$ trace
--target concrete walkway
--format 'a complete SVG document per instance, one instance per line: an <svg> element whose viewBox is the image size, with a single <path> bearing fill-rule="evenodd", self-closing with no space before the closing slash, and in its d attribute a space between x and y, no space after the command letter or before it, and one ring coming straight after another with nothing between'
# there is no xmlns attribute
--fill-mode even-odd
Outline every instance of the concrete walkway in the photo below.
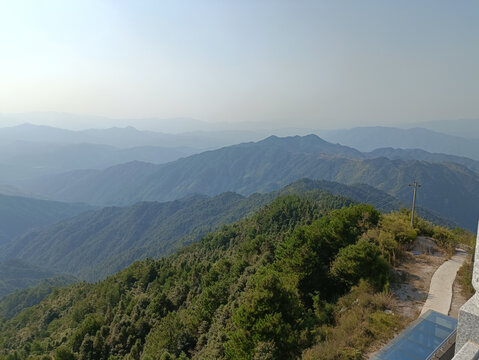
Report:
<svg viewBox="0 0 479 360"><path fill-rule="evenodd" d="M452 298L452 289L453 283L456 277L456 274L466 258L467 252L458 249L453 257L449 260L443 263L435 272L431 280L429 292L427 299L422 309L421 314L425 313L429 309L436 311L443 314L448 315L450 309Z"/></svg>

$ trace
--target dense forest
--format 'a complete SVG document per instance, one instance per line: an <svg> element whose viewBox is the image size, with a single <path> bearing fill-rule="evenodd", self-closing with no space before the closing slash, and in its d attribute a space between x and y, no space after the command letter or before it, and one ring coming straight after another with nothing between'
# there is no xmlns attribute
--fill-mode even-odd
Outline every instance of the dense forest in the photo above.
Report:
<svg viewBox="0 0 479 360"><path fill-rule="evenodd" d="M391 299L388 290L390 279L390 268L400 257L402 246L410 242L419 234L434 235L442 247L451 251L455 242L466 242L472 240L466 232L441 228L421 219L417 220L415 229L410 228L407 211L382 215L370 205L359 204L342 207L342 200L332 196L326 199L288 195L280 197L248 218L224 227L166 258L139 261L115 275L95 284L81 283L58 289L40 303L1 323L0 328L1 358L10 359L34 358L43 359L187 359L290 359L300 357L307 359L359 359L371 343L391 336L402 324L402 318L384 311L389 308Z"/></svg>

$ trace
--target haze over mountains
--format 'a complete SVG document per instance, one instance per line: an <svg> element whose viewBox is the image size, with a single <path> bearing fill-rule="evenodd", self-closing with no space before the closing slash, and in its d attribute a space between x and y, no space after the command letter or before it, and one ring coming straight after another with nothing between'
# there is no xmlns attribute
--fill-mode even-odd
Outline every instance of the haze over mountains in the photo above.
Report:
<svg viewBox="0 0 479 360"><path fill-rule="evenodd" d="M169 201L195 193L213 196L230 190L245 196L255 192L267 192L275 190L303 177L341 182L346 184L365 183L387 192L404 201L410 201L411 193L408 184L415 179L424 185L419 196L422 205L469 228L474 226L475 219L474 211L479 203L479 185L478 174L473 170L455 163L443 163L448 159L437 155L431 157L441 162L429 162L411 159L410 153L406 152L406 160L396 159L391 160L383 156L375 157L344 146L329 143L314 135L302 137L291 137L285 138L271 137L255 143L245 143L202 153L161 165L139 162L132 162L101 170L76 171L32 182L24 188L52 199L71 202L83 201L95 205L126 205L141 201ZM395 157L402 155L396 152Z"/></svg>
<svg viewBox="0 0 479 360"><path fill-rule="evenodd" d="M408 127L420 127L432 130L439 132L462 137L478 139L479 137L479 119L475 119L465 119L452 121L448 120L430 121L413 124L408 124L407 128Z"/></svg>
<svg viewBox="0 0 479 360"><path fill-rule="evenodd" d="M479 137L467 138L441 133L423 128L402 129L386 127L359 127L347 130L338 130L322 132L320 133L327 141L336 142L356 148L362 151L372 151L378 148L390 147L394 148L411 149L421 149L429 152L446 154L469 157L475 160L479 160Z"/></svg>
<svg viewBox="0 0 479 360"><path fill-rule="evenodd" d="M0 145L0 182L13 184L17 184L21 181L78 169L101 169L130 161L137 160L159 164L169 162L192 154L199 151L189 148L172 148L153 146L132 147L123 149L108 145L84 143L72 144L53 144L22 142L18 141L13 143Z"/></svg>
<svg viewBox="0 0 479 360"><path fill-rule="evenodd" d="M247 130L245 128L172 134L149 131L140 131L132 127L120 128L96 129L77 131L27 124L12 127L0 128L0 185L16 185L20 181L79 169L100 169L131 161L140 161L158 164L173 161L179 158L210 149L215 149L244 142L258 141L272 134L283 136L290 134L308 134L315 133L328 141L345 145L367 152L382 148L420 149L430 152L461 156L479 160L479 135L474 135L478 121L466 121L464 126L455 126L463 133L470 129L468 138L450 135L420 128L403 129L382 127L365 127L346 130L325 131L310 129L289 129L265 130L260 128ZM448 122L438 122L449 126ZM174 120L167 123L174 124Z"/></svg>

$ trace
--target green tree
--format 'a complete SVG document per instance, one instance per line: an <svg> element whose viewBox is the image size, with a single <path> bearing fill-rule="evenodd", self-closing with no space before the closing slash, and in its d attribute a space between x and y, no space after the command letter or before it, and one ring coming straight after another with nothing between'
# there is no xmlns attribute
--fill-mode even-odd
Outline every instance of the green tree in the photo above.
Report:
<svg viewBox="0 0 479 360"><path fill-rule="evenodd" d="M364 239L355 244L350 245L340 250L332 265L330 270L331 274L348 288L348 289L354 285L358 284L360 279L364 279L373 283L377 289L382 288L388 280L389 276L389 266L382 256L379 248L374 244Z"/></svg>

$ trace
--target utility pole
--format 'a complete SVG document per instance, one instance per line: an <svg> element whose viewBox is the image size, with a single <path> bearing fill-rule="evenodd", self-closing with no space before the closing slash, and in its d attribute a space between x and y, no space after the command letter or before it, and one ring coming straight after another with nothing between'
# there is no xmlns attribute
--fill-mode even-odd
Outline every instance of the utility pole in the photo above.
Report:
<svg viewBox="0 0 479 360"><path fill-rule="evenodd" d="M409 186L414 186L413 198L411 216L411 225L414 229L414 218L415 208L416 196L417 188L422 186L415 181L414 182L413 184L409 184Z"/></svg>

